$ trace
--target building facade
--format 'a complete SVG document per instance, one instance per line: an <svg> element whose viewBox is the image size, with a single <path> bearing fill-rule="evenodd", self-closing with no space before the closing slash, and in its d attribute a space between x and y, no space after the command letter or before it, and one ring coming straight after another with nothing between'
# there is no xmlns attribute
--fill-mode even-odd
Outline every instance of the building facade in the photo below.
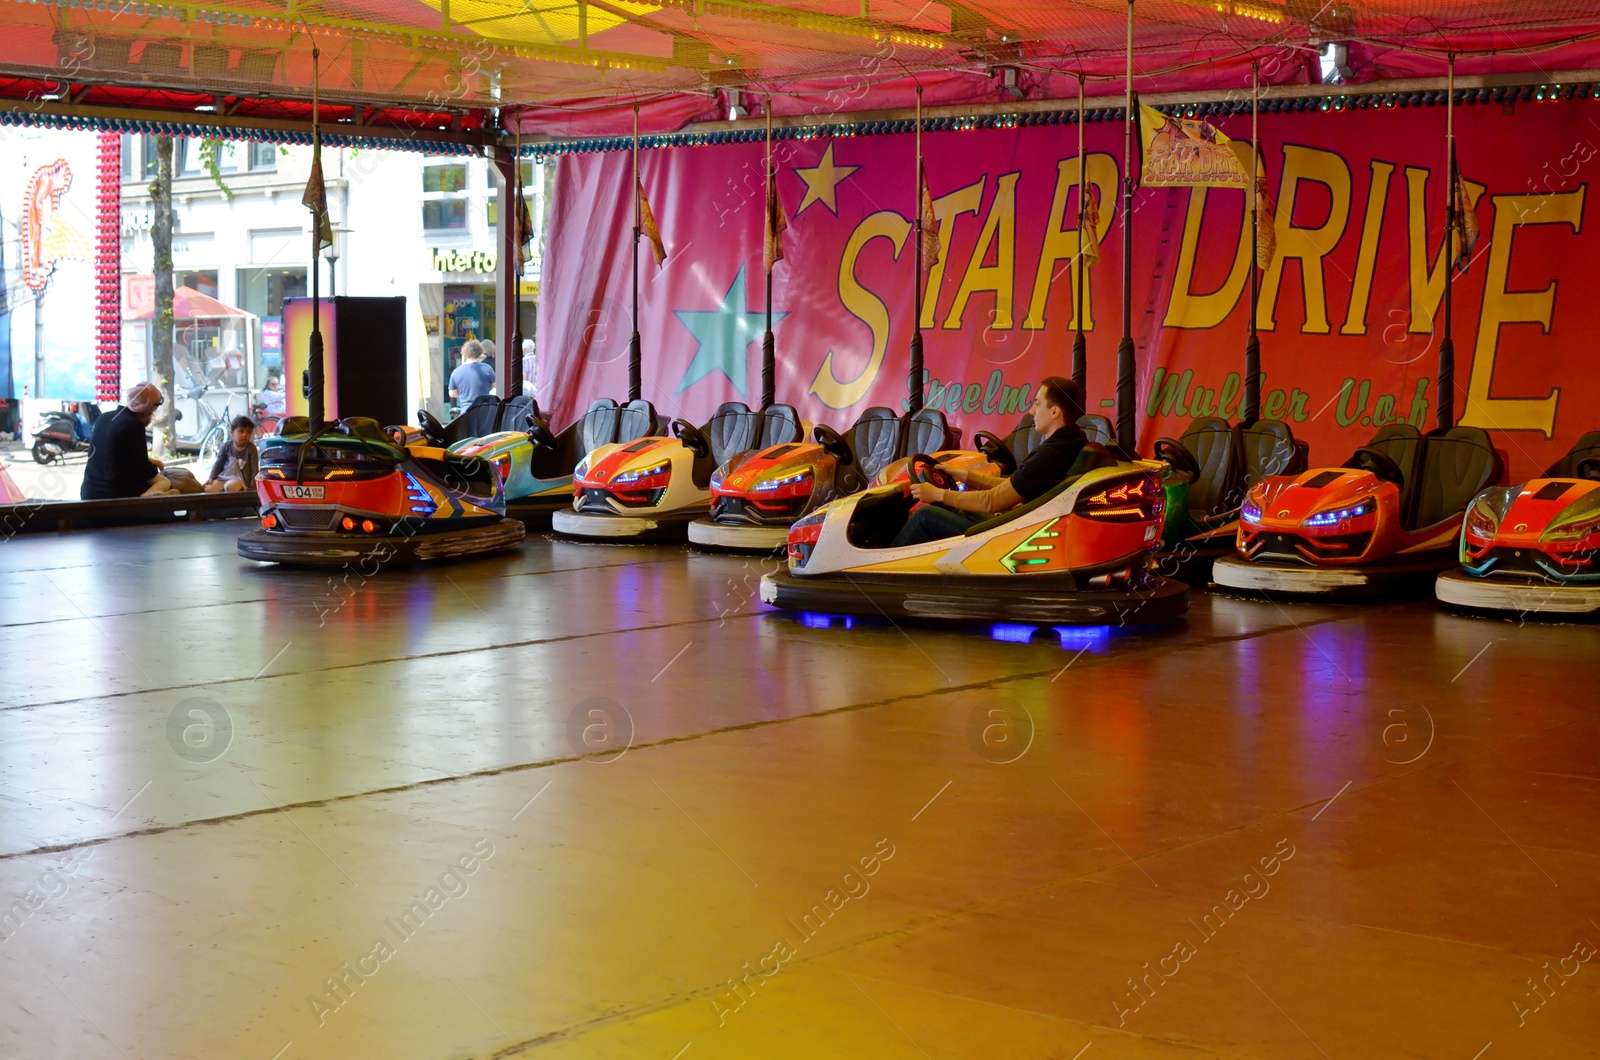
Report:
<svg viewBox="0 0 1600 1060"><path fill-rule="evenodd" d="M445 381L467 339L494 339L502 348L497 297L497 224L502 197L495 168L486 158L371 149L323 148L323 168L335 240L317 262L321 295L405 296L408 326L402 351L412 404L447 418ZM176 321L177 388L211 385L203 400L239 404L283 368L283 302L310 294L312 255L309 212L301 201L311 163L310 147L181 139L174 142L174 281L239 312L235 319ZM125 136L123 144L122 220L124 287L124 380L148 376L148 327L132 320L153 266L151 182L155 174L155 137ZM544 169L525 161L524 176L537 247L541 242ZM523 333L533 336L539 264L536 252L523 277ZM214 418L180 398L181 439ZM214 169L205 155L214 150Z"/></svg>

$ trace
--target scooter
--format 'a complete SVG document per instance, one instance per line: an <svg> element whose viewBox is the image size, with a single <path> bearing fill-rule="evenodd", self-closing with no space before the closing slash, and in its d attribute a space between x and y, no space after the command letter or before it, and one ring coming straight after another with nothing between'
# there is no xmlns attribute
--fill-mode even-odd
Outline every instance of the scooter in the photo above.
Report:
<svg viewBox="0 0 1600 1060"><path fill-rule="evenodd" d="M83 436L87 433L74 413L62 409L45 413L46 421L42 429L34 435L32 452L35 462L42 465L64 460L67 453L85 451L90 448L90 440Z"/></svg>

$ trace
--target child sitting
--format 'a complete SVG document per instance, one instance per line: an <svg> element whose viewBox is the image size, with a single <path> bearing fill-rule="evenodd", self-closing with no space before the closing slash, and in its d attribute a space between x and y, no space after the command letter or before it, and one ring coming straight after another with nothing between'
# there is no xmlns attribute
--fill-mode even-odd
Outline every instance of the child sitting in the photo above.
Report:
<svg viewBox="0 0 1600 1060"><path fill-rule="evenodd" d="M259 466L259 452L253 441L255 422L242 414L231 422L231 441L224 445L212 467L209 478L203 486L205 493L242 491L254 488L254 482Z"/></svg>

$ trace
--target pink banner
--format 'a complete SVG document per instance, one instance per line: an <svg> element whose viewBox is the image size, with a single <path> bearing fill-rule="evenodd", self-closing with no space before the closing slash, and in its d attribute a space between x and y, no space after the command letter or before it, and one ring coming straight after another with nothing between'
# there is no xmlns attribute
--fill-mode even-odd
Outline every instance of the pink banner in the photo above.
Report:
<svg viewBox="0 0 1600 1060"><path fill-rule="evenodd" d="M1288 420L1318 461L1341 462L1382 423L1405 419L1429 429L1436 415L1445 189L1443 106L1263 115L1261 156L1276 208L1276 261L1261 274L1262 414ZM1455 280L1456 420L1491 429L1518 477L1552 463L1582 431L1600 428L1600 377L1593 373L1588 309L1600 303L1596 226L1583 224L1600 132L1600 102L1572 101L1457 108L1458 158L1481 233L1468 271ZM1040 377L1070 370L1079 157L1073 125L931 133L923 136L929 183L942 224L940 257L923 315L927 376L923 395L966 431L1011 429ZM867 405L905 406L913 308L913 137L890 135L778 142L779 192L791 222L772 282L780 401L796 405L806 418L846 428ZM665 414L702 422L721 401L757 402L766 299L762 269L763 147L754 144L644 151L641 177L669 253L661 267L643 247L639 275L644 393ZM1239 416L1249 293L1249 237L1240 190L1141 189L1135 193L1132 316L1138 355L1137 433L1141 452L1199 415ZM630 316L630 161L626 153L564 157L559 164L539 323L540 401L564 424L595 396L625 397ZM1122 125L1115 121L1086 127L1087 176L1099 193L1101 257L1085 274L1089 410L1114 416L1115 353L1120 331ZM1248 114L1216 123L1230 138L1249 142Z"/></svg>

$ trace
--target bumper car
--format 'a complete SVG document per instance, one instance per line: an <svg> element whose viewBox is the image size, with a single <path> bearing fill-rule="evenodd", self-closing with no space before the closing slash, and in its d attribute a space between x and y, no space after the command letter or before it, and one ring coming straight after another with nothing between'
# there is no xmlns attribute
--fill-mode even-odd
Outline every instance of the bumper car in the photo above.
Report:
<svg viewBox="0 0 1600 1060"><path fill-rule="evenodd" d="M549 529L553 513L571 506L573 498L573 471L584 456L603 445L627 443L655 434L659 427L653 407L647 401L633 401L620 406L610 399L597 399L580 419L555 434L531 396L523 396L502 402L489 432L450 440L448 431L475 411L477 406L442 427L425 412L418 413L424 421L423 433L431 440L444 440L453 454L485 460L495 468L506 496L506 515L534 529Z"/></svg>
<svg viewBox="0 0 1600 1060"><path fill-rule="evenodd" d="M772 552L784 549L792 523L829 502L862 489L907 450L940 448L949 438L943 413L926 409L900 418L886 407L870 407L843 436L823 424L813 428L814 445L796 439L736 453L719 466L710 483L712 498L709 514L689 524L688 539L698 546L722 550Z"/></svg>
<svg viewBox="0 0 1600 1060"><path fill-rule="evenodd" d="M707 514L711 498L711 480L717 468L735 454L753 449L765 437L779 437L798 444L802 436L798 416L786 405L755 412L740 402L723 403L702 428L679 419L672 423L672 437L651 436L601 446L589 453L574 470L574 490L570 508L553 513L552 527L558 534L596 540L649 542L685 540L689 523Z"/></svg>
<svg viewBox="0 0 1600 1060"><path fill-rule="evenodd" d="M915 507L906 484L883 485L837 501L795 523L788 538L788 568L762 577L761 600L781 609L870 615L925 620L999 621L1057 625L1155 624L1172 621L1187 611L1187 586L1151 573L1150 556L1160 539L1164 502L1158 464L1120 461L1099 443L1090 443L1061 485L1028 503L970 527L963 535L898 548L889 546ZM911 478L950 488L953 484L927 455L912 460Z"/></svg>
<svg viewBox="0 0 1600 1060"><path fill-rule="evenodd" d="M1554 617L1600 616L1600 431L1584 435L1568 454L1538 478L1520 486L1493 488L1478 494L1467 509L1459 545L1459 569L1440 573L1435 585L1436 597L1448 605L1487 612L1512 612Z"/></svg>
<svg viewBox="0 0 1600 1060"><path fill-rule="evenodd" d="M1456 562L1456 540L1470 500L1500 476L1504 464L1482 428L1458 427L1423 435L1410 424L1388 424L1343 467L1315 469L1297 475L1273 476L1257 484L1245 496L1235 544L1237 554L1217 560L1212 575L1217 584L1231 589L1329 597L1382 595L1404 591L1413 583L1431 584L1436 574Z"/></svg>
<svg viewBox="0 0 1600 1060"><path fill-rule="evenodd" d="M1179 439L1159 438L1153 446L1154 457L1162 463L1166 512L1161 547L1155 560L1158 571L1192 584L1209 584L1214 562L1234 551L1242 498L1253 487L1271 476L1297 473L1307 466L1307 446L1295 440L1287 424L1274 420L1259 420L1249 424L1230 425L1224 420L1214 417L1195 420Z"/></svg>
<svg viewBox="0 0 1600 1060"><path fill-rule="evenodd" d="M370 418L347 418L313 433L303 416L284 420L280 434L263 440L257 484L262 526L240 537L237 548L243 558L287 564L318 566L352 565L362 569L488 553L517 546L526 534L522 523L505 517L504 493L491 464L419 442L401 447Z"/></svg>

